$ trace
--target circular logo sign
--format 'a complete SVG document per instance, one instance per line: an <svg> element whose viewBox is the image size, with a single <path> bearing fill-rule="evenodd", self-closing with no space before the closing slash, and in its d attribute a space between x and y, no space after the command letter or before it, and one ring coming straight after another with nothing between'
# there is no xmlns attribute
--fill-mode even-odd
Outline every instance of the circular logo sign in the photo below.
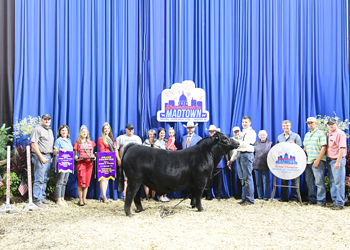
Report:
<svg viewBox="0 0 350 250"><path fill-rule="evenodd" d="M300 176L304 171L306 167L306 157L305 153L301 147L294 143L283 142L277 144L273 147L271 149L268 154L267 160L269 169L275 176L284 180L288 180L296 178Z"/></svg>

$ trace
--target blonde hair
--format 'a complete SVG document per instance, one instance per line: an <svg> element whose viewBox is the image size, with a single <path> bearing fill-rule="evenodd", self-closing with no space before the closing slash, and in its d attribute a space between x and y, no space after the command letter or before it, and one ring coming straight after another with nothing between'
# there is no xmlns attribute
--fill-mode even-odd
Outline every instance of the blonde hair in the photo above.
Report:
<svg viewBox="0 0 350 250"><path fill-rule="evenodd" d="M291 125L291 122L289 120L286 120L282 121L282 124L287 124L287 123Z"/></svg>
<svg viewBox="0 0 350 250"><path fill-rule="evenodd" d="M106 122L106 123L103 124L102 129L102 136L104 145L105 145L109 144L107 143L107 139L105 133L104 134L104 129L107 125L109 127L110 131L108 135L114 142L112 131L110 124Z"/></svg>
<svg viewBox="0 0 350 250"><path fill-rule="evenodd" d="M173 131L175 136L176 133L173 127L170 127L168 131L168 135L170 131Z"/></svg>
<svg viewBox="0 0 350 250"><path fill-rule="evenodd" d="M80 144L82 143L82 133L85 128L87 130L87 134L86 141L89 142L90 140L89 132L86 126L84 125L82 125L80 129L79 134L77 139L77 143Z"/></svg>
<svg viewBox="0 0 350 250"><path fill-rule="evenodd" d="M154 129L150 129L149 131L148 129L147 136L149 139L149 135L152 134L155 136L157 135L156 131Z"/></svg>

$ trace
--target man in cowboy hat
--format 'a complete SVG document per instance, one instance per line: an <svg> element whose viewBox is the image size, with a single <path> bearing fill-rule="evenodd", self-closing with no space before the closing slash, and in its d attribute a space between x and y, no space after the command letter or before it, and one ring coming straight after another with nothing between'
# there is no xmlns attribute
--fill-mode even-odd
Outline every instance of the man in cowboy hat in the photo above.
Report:
<svg viewBox="0 0 350 250"><path fill-rule="evenodd" d="M222 193L222 184L223 182L222 169L225 168L225 161L224 156L216 167L214 175L214 190L215 198L219 201L223 198ZM208 130L207 128L207 132L209 132L209 135L212 136L217 132L220 132L220 128L216 128L216 126L215 125L211 125L210 125ZM206 200L211 200L213 199L212 190L213 189L211 189L207 191Z"/></svg>
<svg viewBox="0 0 350 250"><path fill-rule="evenodd" d="M182 125L187 129L188 133L187 135L183 136L181 141L182 143L182 149L185 149L195 145L198 142L202 139L199 135L197 135L194 133L195 129L198 125L198 123L195 125L193 121L189 121L188 123L187 121L187 125Z"/></svg>

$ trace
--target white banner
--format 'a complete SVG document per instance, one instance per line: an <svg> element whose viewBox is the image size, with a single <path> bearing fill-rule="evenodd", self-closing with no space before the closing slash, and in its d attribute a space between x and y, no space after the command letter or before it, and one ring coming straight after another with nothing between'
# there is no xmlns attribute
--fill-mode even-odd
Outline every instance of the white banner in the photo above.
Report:
<svg viewBox="0 0 350 250"><path fill-rule="evenodd" d="M275 145L269 152L267 159L269 169L275 176L282 179L287 180L293 179L299 177L304 171L306 167L306 157L305 153L301 147L294 143L284 142Z"/></svg>

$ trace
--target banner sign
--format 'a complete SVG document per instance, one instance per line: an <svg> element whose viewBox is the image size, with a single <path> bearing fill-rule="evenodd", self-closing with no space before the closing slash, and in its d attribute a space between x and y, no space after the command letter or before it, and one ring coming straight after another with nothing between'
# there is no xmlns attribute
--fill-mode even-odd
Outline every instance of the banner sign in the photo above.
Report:
<svg viewBox="0 0 350 250"><path fill-rule="evenodd" d="M115 152L98 152L97 155L97 170L98 182L102 179L108 180L109 179L115 180L116 174L116 163L115 165L116 159Z"/></svg>
<svg viewBox="0 0 350 250"><path fill-rule="evenodd" d="M170 89L166 89L162 91L161 98L161 110L157 112L157 120L160 122L186 122L190 120L196 122L205 122L209 120L209 113L206 109L205 92L203 89L195 87L195 83L192 81L184 81L181 83L174 83Z"/></svg>
<svg viewBox="0 0 350 250"><path fill-rule="evenodd" d="M301 147L294 143L284 142L283 143L279 143L272 147L268 154L267 160L270 171L277 177L281 179L286 180L294 179L300 176L304 171L306 167L306 156L304 151Z"/></svg>
<svg viewBox="0 0 350 250"><path fill-rule="evenodd" d="M58 159L57 163L58 161L58 173L62 172L65 173L71 173L73 172L74 162L74 152L72 151L67 151L65 152L59 151Z"/></svg>

